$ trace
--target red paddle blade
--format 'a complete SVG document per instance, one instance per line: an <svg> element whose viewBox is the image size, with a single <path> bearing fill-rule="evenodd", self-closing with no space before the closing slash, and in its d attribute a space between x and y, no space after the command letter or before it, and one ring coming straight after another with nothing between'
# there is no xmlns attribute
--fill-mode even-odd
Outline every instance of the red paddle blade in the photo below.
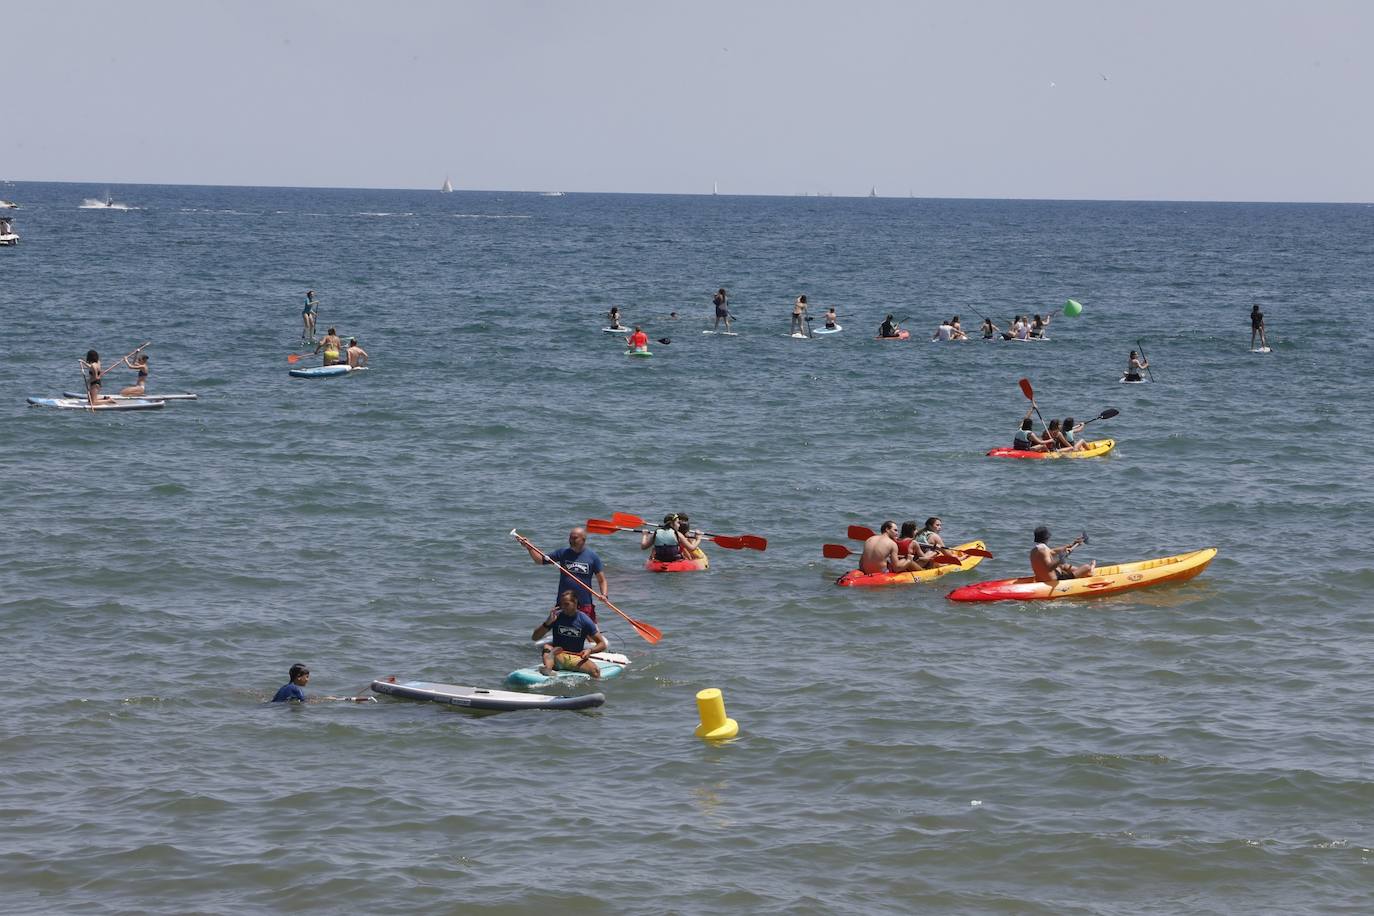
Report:
<svg viewBox="0 0 1374 916"><path fill-rule="evenodd" d="M760 551L766 551L767 547L767 539L756 535L741 535L738 539L744 548Z"/></svg>
<svg viewBox="0 0 1374 916"><path fill-rule="evenodd" d="M847 531L847 537L854 540L866 540L871 537L876 533L870 529L863 526L855 525L849 525Z"/></svg>
<svg viewBox="0 0 1374 916"><path fill-rule="evenodd" d="M634 528L642 526L647 524L644 519L634 515L617 512L613 512L611 522L619 527Z"/></svg>
<svg viewBox="0 0 1374 916"><path fill-rule="evenodd" d="M1034 394L1032 386L1028 378L1022 378L1019 382L1019 386L1024 396L1029 400L1034 400Z"/></svg>
<svg viewBox="0 0 1374 916"><path fill-rule="evenodd" d="M958 557L942 554L937 556L930 561L932 566L949 565L960 565L963 563Z"/></svg>
<svg viewBox="0 0 1374 916"><path fill-rule="evenodd" d="M663 634L660 630L648 624L632 619L627 618L636 632L650 644L657 644L661 639Z"/></svg>
<svg viewBox="0 0 1374 916"><path fill-rule="evenodd" d="M844 559L856 553L846 546L835 544L823 544L823 556L827 558L836 559Z"/></svg>
<svg viewBox="0 0 1374 916"><path fill-rule="evenodd" d="M959 552L969 556L975 556L988 559L993 559L994 557L992 553L984 549L974 548L968 548Z"/></svg>
<svg viewBox="0 0 1374 916"><path fill-rule="evenodd" d="M596 519L589 519L585 526L589 533L602 534L607 535L615 533L621 529L612 523L604 520Z"/></svg>
<svg viewBox="0 0 1374 916"><path fill-rule="evenodd" d="M744 549L745 545L742 538L729 536L715 536L711 538L714 543L723 548L733 550L737 550Z"/></svg>
<svg viewBox="0 0 1374 916"><path fill-rule="evenodd" d="M299 354L293 354L288 354L287 359L288 363L294 363L300 360L303 357Z"/></svg>

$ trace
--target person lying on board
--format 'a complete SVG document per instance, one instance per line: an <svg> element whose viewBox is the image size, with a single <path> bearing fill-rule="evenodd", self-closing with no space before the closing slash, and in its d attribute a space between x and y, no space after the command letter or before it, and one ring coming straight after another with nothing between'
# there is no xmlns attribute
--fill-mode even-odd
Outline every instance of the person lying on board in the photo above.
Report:
<svg viewBox="0 0 1374 916"><path fill-rule="evenodd" d="M1033 574L1037 581L1052 584L1065 580L1090 577L1095 573L1096 560L1075 567L1067 562L1068 555L1085 540L1081 536L1069 544L1055 549L1048 547L1047 543L1051 535L1048 527L1040 526L1034 530L1035 545L1030 554L1030 561Z"/></svg>
<svg viewBox="0 0 1374 916"><path fill-rule="evenodd" d="M541 673L550 676L559 671L580 671L594 678L600 678L600 667L588 657L594 653L605 652L608 644L594 621L579 609L578 599L570 588L560 593L556 611L533 631L531 639L536 642L551 633L551 641L541 648ZM595 641L589 649L585 641L590 637Z"/></svg>

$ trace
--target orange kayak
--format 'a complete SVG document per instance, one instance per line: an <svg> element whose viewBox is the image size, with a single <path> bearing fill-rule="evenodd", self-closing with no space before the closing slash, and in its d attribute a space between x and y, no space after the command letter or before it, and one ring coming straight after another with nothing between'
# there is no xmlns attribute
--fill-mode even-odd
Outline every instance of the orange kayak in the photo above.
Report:
<svg viewBox="0 0 1374 916"><path fill-rule="evenodd" d="M646 561L645 569L652 572L680 572L705 570L709 568L709 559L699 547L693 557L667 562L650 559Z"/></svg>
<svg viewBox="0 0 1374 916"><path fill-rule="evenodd" d="M857 569L849 571L835 581L837 585L851 587L881 587L907 585L933 580L949 573L971 569L983 560L981 556L964 556L960 565L943 565L915 571L898 573L886 572L866 574ZM973 541L949 548L955 552L967 549L987 549L983 541Z"/></svg>
<svg viewBox="0 0 1374 916"><path fill-rule="evenodd" d="M1217 554L1217 548L1206 548L1174 556L1097 568L1092 576L1061 581L1053 585L1028 577L981 582L954 589L947 596L950 600L970 602L1012 600L1026 601L1065 598L1086 598L1113 594L1173 582L1185 581L1199 575Z"/></svg>

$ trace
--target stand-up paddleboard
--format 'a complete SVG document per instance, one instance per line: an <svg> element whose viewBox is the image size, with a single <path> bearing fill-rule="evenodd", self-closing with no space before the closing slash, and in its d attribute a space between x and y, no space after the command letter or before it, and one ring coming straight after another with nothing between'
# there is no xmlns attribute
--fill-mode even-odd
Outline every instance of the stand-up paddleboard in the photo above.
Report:
<svg viewBox="0 0 1374 916"><path fill-rule="evenodd" d="M1248 352L1259 354L1267 354L1272 352L1270 347L1264 346L1265 347L1253 348Z"/></svg>
<svg viewBox="0 0 1374 916"><path fill-rule="evenodd" d="M1126 373L1123 372L1122 377L1118 380L1122 383L1133 384L1138 384L1147 383L1148 379L1142 376L1132 379L1128 378Z"/></svg>
<svg viewBox="0 0 1374 916"><path fill-rule="evenodd" d="M898 330L895 336L886 337L880 336L875 337L875 339L880 340L892 341L905 340L909 339L910 335L909 331L905 330Z"/></svg>
<svg viewBox="0 0 1374 916"><path fill-rule="evenodd" d="M622 336L628 336L633 333L633 328L616 328L604 327L600 330L604 333L621 335Z"/></svg>
<svg viewBox="0 0 1374 916"><path fill-rule="evenodd" d="M514 670L506 678L507 684L536 687L540 687L561 682L566 683L584 683L592 680L591 675L578 671L556 671L551 675L542 674L537 666ZM601 679L613 678L621 674L626 666L594 659L601 673Z"/></svg>
<svg viewBox="0 0 1374 916"><path fill-rule="evenodd" d="M109 397L116 401L150 400L165 401L187 401L198 400L198 395L191 393L159 394L147 394L140 396L104 395L102 397ZM63 392L63 397L85 400L86 396L79 392Z"/></svg>
<svg viewBox="0 0 1374 916"><path fill-rule="evenodd" d="M329 366L319 366L300 369L292 369L288 370L290 376L299 378L316 379L346 375L352 372L365 371L368 367L363 366L357 367L336 364Z"/></svg>
<svg viewBox="0 0 1374 916"><path fill-rule="evenodd" d="M630 664L630 658L624 654L608 651L597 653L593 653L589 656L592 660L602 663L617 665L623 668ZM542 647L547 645L551 642L551 638L547 636L540 641L532 644L536 650L542 652Z"/></svg>
<svg viewBox="0 0 1374 916"><path fill-rule="evenodd" d="M844 328L837 323L833 328L826 328L816 329L812 332L815 336L834 334L841 332Z"/></svg>
<svg viewBox="0 0 1374 916"><path fill-rule="evenodd" d="M810 335L803 333L793 333L788 336L794 339L811 339Z"/></svg>
<svg viewBox="0 0 1374 916"><path fill-rule="evenodd" d="M628 349L624 352L627 357L642 358L650 358L654 355L652 352L646 349L639 350L635 349Z"/></svg>
<svg viewBox="0 0 1374 916"><path fill-rule="evenodd" d="M1009 338L1010 341L1015 342L1049 342L1050 338L1041 336L1043 337L1031 337L1021 338L1015 337Z"/></svg>
<svg viewBox="0 0 1374 916"><path fill-rule="evenodd" d="M102 411L115 411L157 409L165 406L163 400L141 399L131 399L119 400L113 403L103 403L92 406L85 397L69 398L43 398L29 397L26 402L32 406L71 410Z"/></svg>
<svg viewBox="0 0 1374 916"><path fill-rule="evenodd" d="M606 703L604 694L594 693L577 696L551 696L419 681L398 681L395 677L373 680L370 689L376 693L414 700L440 703L482 711L509 711L531 709L575 710L598 707Z"/></svg>
<svg viewBox="0 0 1374 916"><path fill-rule="evenodd" d="M721 331L708 329L701 332L705 335L732 336L739 336L738 332L728 331Z"/></svg>

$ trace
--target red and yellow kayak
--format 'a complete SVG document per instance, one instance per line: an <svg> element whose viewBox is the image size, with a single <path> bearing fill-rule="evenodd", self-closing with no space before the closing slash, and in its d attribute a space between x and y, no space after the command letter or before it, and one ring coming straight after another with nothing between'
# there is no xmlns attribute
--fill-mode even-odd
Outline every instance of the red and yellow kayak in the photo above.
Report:
<svg viewBox="0 0 1374 916"><path fill-rule="evenodd" d="M658 561L652 558L646 561L645 569L652 572L680 572L705 570L709 568L709 559L703 550L698 548L692 552L693 556L669 562Z"/></svg>
<svg viewBox="0 0 1374 916"><path fill-rule="evenodd" d="M1114 448L1115 443L1114 439L1103 439L1088 442L1088 448L1077 451L1065 451L1041 452L1015 449L1008 447L1002 447L991 449L985 454L989 457L1032 459L1053 459L1068 458L1073 459L1098 457L1106 454Z"/></svg>
<svg viewBox="0 0 1374 916"><path fill-rule="evenodd" d="M866 574L858 570L851 570L836 580L837 585L851 587L879 587L908 585L935 579L949 573L971 569L983 560L981 556L964 556L960 565L943 565L917 571L896 573L886 572ZM986 545L981 541L973 541L949 548L955 551L959 551L972 548L986 550Z"/></svg>
<svg viewBox="0 0 1374 916"><path fill-rule="evenodd" d="M1168 557L1097 568L1093 576L1062 581L1053 585L1028 577L981 582L954 589L947 596L950 600L970 602L1013 600L1022 601L1067 598L1090 598L1191 579L1201 573L1216 555L1217 548L1207 548Z"/></svg>

